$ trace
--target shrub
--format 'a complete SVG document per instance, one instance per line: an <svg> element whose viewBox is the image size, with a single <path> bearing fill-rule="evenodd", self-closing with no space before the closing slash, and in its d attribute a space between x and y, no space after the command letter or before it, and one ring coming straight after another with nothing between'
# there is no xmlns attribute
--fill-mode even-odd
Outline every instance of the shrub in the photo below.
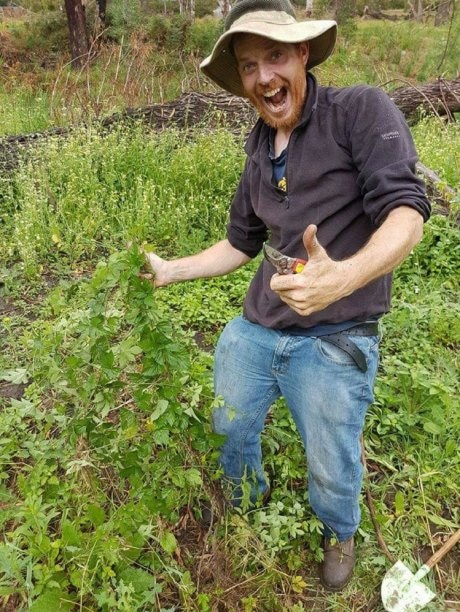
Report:
<svg viewBox="0 0 460 612"><path fill-rule="evenodd" d="M141 26L143 18L141 10L140 0L132 0L128 3L123 0L112 0L107 7L107 15L106 17L108 29L107 35L111 38L117 41L121 41L125 37Z"/></svg>
<svg viewBox="0 0 460 612"><path fill-rule="evenodd" d="M197 55L203 57L210 54L215 43L223 31L223 21L212 18L206 18L208 19L197 20L192 23L188 33L187 40L186 51Z"/></svg>
<svg viewBox="0 0 460 612"><path fill-rule="evenodd" d="M156 45L158 49L181 52L185 48L190 22L186 16L177 14L170 16L154 15L148 21L146 28L147 33L149 37Z"/></svg>
<svg viewBox="0 0 460 612"><path fill-rule="evenodd" d="M218 3L214 0L196 0L195 7L195 15L198 19L207 16L212 15Z"/></svg>

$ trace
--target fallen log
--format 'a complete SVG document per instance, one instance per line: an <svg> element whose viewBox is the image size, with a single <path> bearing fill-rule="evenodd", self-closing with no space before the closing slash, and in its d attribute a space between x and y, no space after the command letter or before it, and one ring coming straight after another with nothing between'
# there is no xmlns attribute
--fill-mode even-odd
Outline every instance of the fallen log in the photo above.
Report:
<svg viewBox="0 0 460 612"><path fill-rule="evenodd" d="M436 81L421 85L415 85L409 84L389 92L391 98L409 121L413 121L421 110L441 116L445 116L449 121L454 119L453 113L460 112L460 77L453 80L447 80L440 78Z"/></svg>
<svg viewBox="0 0 460 612"><path fill-rule="evenodd" d="M380 20L387 20L396 21L400 19L406 19L406 15L403 15L400 17L397 15L392 14L376 9L371 8L366 5L363 10L362 15L362 19L370 18Z"/></svg>

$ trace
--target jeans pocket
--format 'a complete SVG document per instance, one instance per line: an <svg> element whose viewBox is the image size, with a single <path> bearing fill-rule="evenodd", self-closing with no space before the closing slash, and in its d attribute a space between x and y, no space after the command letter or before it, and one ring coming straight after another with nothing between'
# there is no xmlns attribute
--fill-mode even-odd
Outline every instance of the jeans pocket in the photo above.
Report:
<svg viewBox="0 0 460 612"><path fill-rule="evenodd" d="M328 342L326 338L317 338L316 344L321 355L328 360L338 365L351 366L357 365L352 356L346 351L343 349L330 342Z"/></svg>

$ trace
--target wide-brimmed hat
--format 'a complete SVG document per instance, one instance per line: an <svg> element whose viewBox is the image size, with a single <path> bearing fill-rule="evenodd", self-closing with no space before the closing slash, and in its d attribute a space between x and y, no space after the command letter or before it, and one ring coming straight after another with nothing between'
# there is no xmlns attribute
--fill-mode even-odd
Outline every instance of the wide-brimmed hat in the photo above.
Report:
<svg viewBox="0 0 460 612"><path fill-rule="evenodd" d="M223 89L235 95L244 97L245 95L237 68L237 64L231 48L231 42L234 35L238 33L245 33L259 35L278 42L289 43L309 42L309 56L306 68L308 70L321 63L331 54L335 44L337 32L337 25L335 21L329 20L317 20L297 21L293 7L288 0L236 0L230 12L225 21L225 30L216 43L211 54L201 63L200 67L205 74Z"/></svg>

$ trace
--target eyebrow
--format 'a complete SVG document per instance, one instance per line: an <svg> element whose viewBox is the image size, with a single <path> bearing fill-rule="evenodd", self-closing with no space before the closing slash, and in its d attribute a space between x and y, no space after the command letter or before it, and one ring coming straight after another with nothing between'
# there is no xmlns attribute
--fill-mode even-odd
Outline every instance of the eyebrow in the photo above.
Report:
<svg viewBox="0 0 460 612"><path fill-rule="evenodd" d="M240 62L246 61L251 58L244 55L238 59L235 47L235 43L238 39L238 33L232 37L230 42L229 49L231 53L236 60ZM286 44L280 41L273 40L266 38L266 42L264 44L264 51L268 51L280 45Z"/></svg>

